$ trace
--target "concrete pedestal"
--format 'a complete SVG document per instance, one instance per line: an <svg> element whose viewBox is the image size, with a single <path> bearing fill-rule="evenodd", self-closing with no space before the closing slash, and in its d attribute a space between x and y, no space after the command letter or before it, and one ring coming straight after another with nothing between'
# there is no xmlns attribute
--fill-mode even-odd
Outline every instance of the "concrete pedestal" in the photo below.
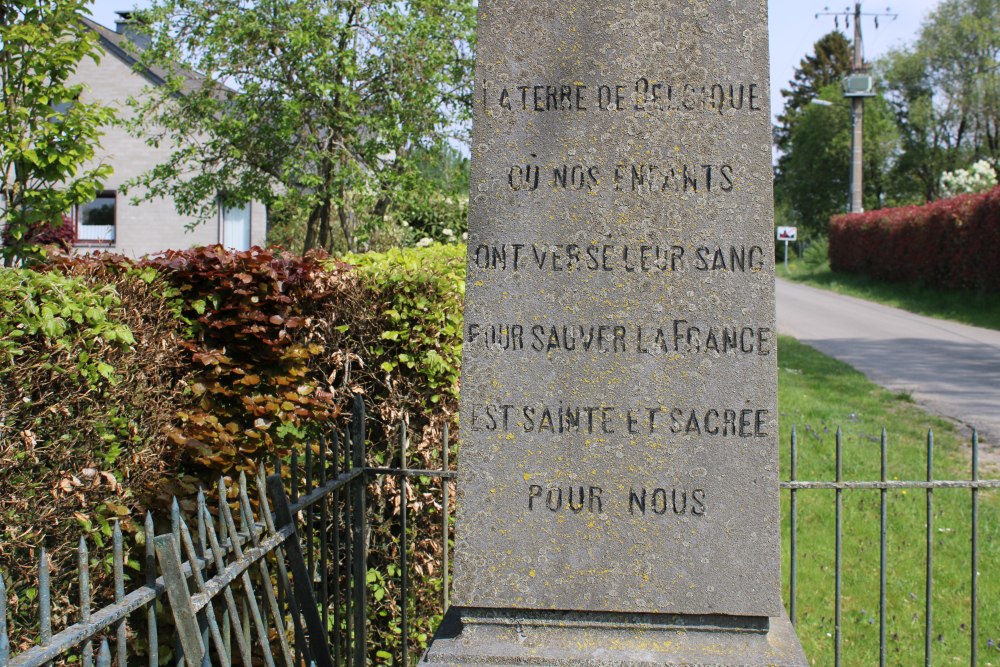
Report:
<svg viewBox="0 0 1000 667"><path fill-rule="evenodd" d="M603 667L657 666L750 666L803 667L808 664L794 630L786 616L771 618L708 616L682 616L474 609L453 607L446 615L420 665L535 665Z"/></svg>

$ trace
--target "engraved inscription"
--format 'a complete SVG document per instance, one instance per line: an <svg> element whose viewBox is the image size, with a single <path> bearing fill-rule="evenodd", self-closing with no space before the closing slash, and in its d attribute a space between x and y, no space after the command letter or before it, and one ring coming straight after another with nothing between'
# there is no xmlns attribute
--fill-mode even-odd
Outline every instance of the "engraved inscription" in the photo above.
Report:
<svg viewBox="0 0 1000 667"><path fill-rule="evenodd" d="M613 435L617 434L638 435L700 435L725 438L761 438L769 435L766 429L770 413L768 409L754 408L717 407L705 408L656 406L633 408L601 405L583 406L559 403L555 405L476 404L470 406L470 427L472 432L493 432L551 434Z"/></svg>
<svg viewBox="0 0 1000 667"><path fill-rule="evenodd" d="M692 257L681 244L664 245L652 244L585 244L504 243L499 245L479 244L472 249L470 268L497 271L541 270L552 271L611 272L622 271L626 273L666 271L676 272L693 269L699 271L759 272L764 269L769 257L760 245L725 245L697 246Z"/></svg>
<svg viewBox="0 0 1000 667"><path fill-rule="evenodd" d="M683 319L674 319L668 323L657 325L538 324L534 325L515 323L484 323L470 322L466 324L465 345L510 352L601 354L677 355L682 356L698 354L770 355L773 350L773 335L770 327L744 325L695 324Z"/></svg>
<svg viewBox="0 0 1000 667"><path fill-rule="evenodd" d="M627 493L620 496L604 495L604 487L596 485L552 485L528 484L527 489L527 511L533 513L545 513L600 514L606 511L619 511L626 506L628 514L635 516L659 516L666 515L703 517L706 513L706 491L702 489L631 487Z"/></svg>
<svg viewBox="0 0 1000 667"><path fill-rule="evenodd" d="M618 163L609 167L584 164L564 164L549 168L537 162L528 162L511 166L507 172L506 179L510 190L518 192L534 192L544 185L550 189L574 192L592 192L608 182L614 191L651 195L656 194L732 194L737 186L734 166L730 163L720 164L708 164L697 162L669 164L649 163ZM529 157L537 159L538 155L532 152Z"/></svg>
<svg viewBox="0 0 1000 667"><path fill-rule="evenodd" d="M511 112L616 112L621 111L644 112L668 112L675 111L724 113L728 111L741 112L761 112L763 93L759 85L742 82L721 82L705 83L660 81L644 76L631 83L585 83L577 81L566 83L544 83L517 85L495 85L485 81L480 83L484 108L505 110Z"/></svg>

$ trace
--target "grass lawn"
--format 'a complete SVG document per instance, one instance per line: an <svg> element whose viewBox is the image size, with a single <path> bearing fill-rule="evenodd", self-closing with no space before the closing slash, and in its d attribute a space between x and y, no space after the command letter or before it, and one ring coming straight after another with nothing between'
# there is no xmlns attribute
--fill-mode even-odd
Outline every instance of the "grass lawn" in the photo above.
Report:
<svg viewBox="0 0 1000 667"><path fill-rule="evenodd" d="M777 275L783 278L844 294L881 303L930 317L952 320L981 327L1000 330L1000 295L994 294L924 287L910 284L881 282L866 277L832 272L827 262L817 266L809 266L805 262L790 259L789 270L785 272L784 263L777 264Z"/></svg>
<svg viewBox="0 0 1000 667"><path fill-rule="evenodd" d="M794 425L798 434L798 480L835 480L835 430L843 428L843 479L855 481L880 479L880 436L883 425L888 431L888 478L899 480L923 480L927 473L927 430L934 429L934 475L936 479L970 479L970 438L948 422L920 411L905 395L895 395L872 384L856 371L786 336L779 340L779 397L782 479L789 479L789 440ZM889 665L923 665L925 615L926 491L913 489L888 491L887 622L888 660ZM970 495L969 489L940 489L933 491L933 665L970 664ZM879 524L880 494L878 490L843 490L842 613L843 666L877 665L879 641ZM831 490L802 490L798 492L797 625L799 636L812 665L834 665L835 492ZM1000 665L1000 490L981 490L979 514L979 665ZM782 493L785 599L788 606L789 538L789 492ZM997 478L997 471L983 467L982 478Z"/></svg>

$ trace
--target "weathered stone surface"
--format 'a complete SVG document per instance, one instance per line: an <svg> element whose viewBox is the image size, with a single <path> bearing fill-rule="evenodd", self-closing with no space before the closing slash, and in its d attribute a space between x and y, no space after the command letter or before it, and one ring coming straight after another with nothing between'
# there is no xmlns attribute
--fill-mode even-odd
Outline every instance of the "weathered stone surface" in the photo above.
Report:
<svg viewBox="0 0 1000 667"><path fill-rule="evenodd" d="M671 618L616 614L606 618L579 612L563 612L535 615L452 608L445 619L421 665L543 665L585 667L696 666L738 666L803 667L808 664L787 617L763 618L749 629L724 617L716 619L681 617Z"/></svg>
<svg viewBox="0 0 1000 667"><path fill-rule="evenodd" d="M481 0L480 11L461 411L461 450L454 603L467 607L778 617L781 613L771 169L766 0Z"/></svg>

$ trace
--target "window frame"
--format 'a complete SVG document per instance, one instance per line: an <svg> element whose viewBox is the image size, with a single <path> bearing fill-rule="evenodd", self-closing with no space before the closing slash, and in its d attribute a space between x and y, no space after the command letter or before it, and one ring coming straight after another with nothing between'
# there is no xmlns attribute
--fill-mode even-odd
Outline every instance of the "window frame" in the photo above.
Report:
<svg viewBox="0 0 1000 667"><path fill-rule="evenodd" d="M70 216L73 223L74 234L73 247L97 247L102 248L113 247L117 241L118 225L118 210L119 204L116 190L104 190L96 194L95 198L88 203L73 205ZM112 225L92 225L96 227L110 227L110 238L80 238L81 227L91 225L82 225L81 208L102 199L114 199Z"/></svg>

